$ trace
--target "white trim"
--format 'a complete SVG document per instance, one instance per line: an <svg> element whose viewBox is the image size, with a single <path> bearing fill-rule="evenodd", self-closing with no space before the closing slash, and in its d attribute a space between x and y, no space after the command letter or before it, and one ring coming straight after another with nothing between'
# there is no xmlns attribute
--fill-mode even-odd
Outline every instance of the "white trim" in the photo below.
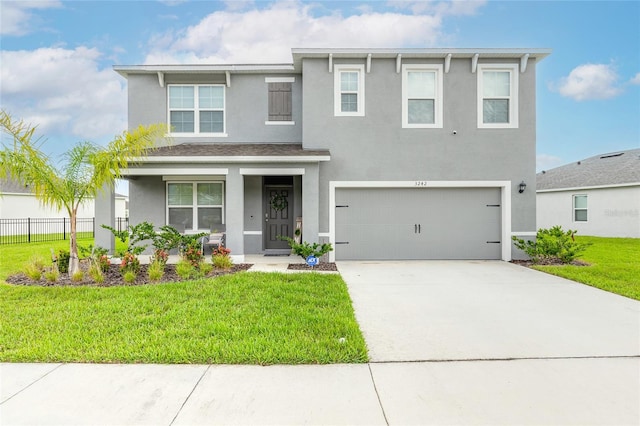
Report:
<svg viewBox="0 0 640 426"><path fill-rule="evenodd" d="M230 71L226 70L228 71L225 71L225 75L226 87L231 87L231 80Z"/></svg>
<svg viewBox="0 0 640 426"><path fill-rule="evenodd" d="M556 192L577 191L597 189L611 189L625 187L629 187L640 186L640 182L633 183L629 183L617 184L605 185L582 187L559 188L555 189L546 189L536 190L536 193Z"/></svg>
<svg viewBox="0 0 640 426"><path fill-rule="evenodd" d="M131 161L133 163L221 163L289 163L312 162L330 161L330 156L295 156L290 156L181 156L164 156L137 158Z"/></svg>
<svg viewBox="0 0 640 426"><path fill-rule="evenodd" d="M365 69L364 65L350 64L336 64L334 67L334 116L365 116ZM358 88L356 93L357 99L357 111L349 112L343 112L341 109L341 96L342 92L341 87L341 72L357 72L358 76Z"/></svg>
<svg viewBox="0 0 640 426"><path fill-rule="evenodd" d="M164 88L165 86L165 82L164 73L159 71L158 73L157 71L158 79L158 80L160 87Z"/></svg>
<svg viewBox="0 0 640 426"><path fill-rule="evenodd" d="M257 235L259 236L263 234L262 231L243 231L243 235Z"/></svg>
<svg viewBox="0 0 640 426"><path fill-rule="evenodd" d="M181 133L174 133L168 132L166 136L174 139L185 138L224 138L228 137L228 133L201 133L197 134Z"/></svg>
<svg viewBox="0 0 640 426"><path fill-rule="evenodd" d="M294 83L295 81L295 77L265 77L265 83Z"/></svg>
<svg viewBox="0 0 640 426"><path fill-rule="evenodd" d="M366 65L366 73L370 73L371 69L372 54L370 52L367 56Z"/></svg>
<svg viewBox="0 0 640 426"><path fill-rule="evenodd" d="M477 83L477 127L481 129L512 128L519 128L519 123L518 113L519 109L519 81L518 64L500 64L496 63L486 64L478 64ZM483 88L483 71L497 71L508 72L510 76L510 94L508 98L509 104L509 123L483 123L483 103L484 97Z"/></svg>
<svg viewBox="0 0 640 426"><path fill-rule="evenodd" d="M444 72L447 73L449 73L451 60L452 58L452 54L450 53L445 56L444 68Z"/></svg>
<svg viewBox="0 0 640 426"><path fill-rule="evenodd" d="M397 54L396 59L396 72L398 75L401 71L402 59L402 54Z"/></svg>
<svg viewBox="0 0 640 426"><path fill-rule="evenodd" d="M274 176L281 175L305 175L305 168L239 168L239 175L264 175L268 176L270 175Z"/></svg>
<svg viewBox="0 0 640 426"><path fill-rule="evenodd" d="M295 125L295 121L265 121L265 125L276 125L274 126L283 125L287 125L292 126L290 125Z"/></svg>
<svg viewBox="0 0 640 426"><path fill-rule="evenodd" d="M164 167L154 168L130 167L121 171L122 176L133 176L140 175L145 176L168 175L181 176L198 174L199 175L228 175L228 168L170 168Z"/></svg>
<svg viewBox="0 0 640 426"><path fill-rule="evenodd" d="M318 235L318 237L323 237L330 238L331 235L330 232L319 232Z"/></svg>
<svg viewBox="0 0 640 426"><path fill-rule="evenodd" d="M223 175L207 176L199 175L163 175L162 178L163 181L188 181L192 182L199 181L225 181L226 177Z"/></svg>
<svg viewBox="0 0 640 426"><path fill-rule="evenodd" d="M328 56L328 72L331 73L333 72L333 54L330 53Z"/></svg>
<svg viewBox="0 0 640 426"><path fill-rule="evenodd" d="M587 223L590 215L589 214L589 210L588 205L589 201L588 198L588 194L573 194L572 197L572 223ZM587 205L587 207L581 208L577 208L576 205L576 197L584 197L586 201ZM587 219L585 220L577 220L576 217L576 211L585 211L587 214Z"/></svg>
<svg viewBox="0 0 640 426"><path fill-rule="evenodd" d="M478 61L479 57L479 53L475 53L472 58L471 67L472 67L471 70L472 73L476 73L477 69Z"/></svg>
<svg viewBox="0 0 640 426"><path fill-rule="evenodd" d="M529 52L521 57L520 70L521 73L524 73L526 70L528 62L530 56Z"/></svg>
<svg viewBox="0 0 640 426"><path fill-rule="evenodd" d="M443 64L406 64L402 66L402 128L443 128ZM408 74L413 71L422 72L430 72L435 73L435 89L434 108L434 123L430 124L426 123L422 124L412 124L408 123L408 102L409 98L408 87ZM424 100L429 98L420 98Z"/></svg>
<svg viewBox="0 0 640 426"><path fill-rule="evenodd" d="M524 231L522 232L516 231L512 232L511 231L511 236L524 236L531 237L531 236L535 237L537 234L537 232L533 231Z"/></svg>
<svg viewBox="0 0 640 426"><path fill-rule="evenodd" d="M501 232L501 257L503 261L511 261L511 222L512 218L511 213L511 181L426 181L329 181L329 239L331 244L335 245L335 207L336 205L335 194L337 188L422 188L426 189L431 188L500 188L501 192L501 223L502 227ZM335 251L329 252L329 262L335 262Z"/></svg>

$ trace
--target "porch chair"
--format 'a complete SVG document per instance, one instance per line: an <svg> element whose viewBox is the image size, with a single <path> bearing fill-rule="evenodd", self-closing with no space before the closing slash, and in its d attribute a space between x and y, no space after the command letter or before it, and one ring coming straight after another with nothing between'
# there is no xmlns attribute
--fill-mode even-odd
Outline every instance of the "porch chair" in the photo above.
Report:
<svg viewBox="0 0 640 426"><path fill-rule="evenodd" d="M212 224L211 227L211 231L209 236L205 236L201 239L202 245L202 251L205 255L205 248L209 247L212 251L220 247L224 247L226 242L226 228L225 224Z"/></svg>

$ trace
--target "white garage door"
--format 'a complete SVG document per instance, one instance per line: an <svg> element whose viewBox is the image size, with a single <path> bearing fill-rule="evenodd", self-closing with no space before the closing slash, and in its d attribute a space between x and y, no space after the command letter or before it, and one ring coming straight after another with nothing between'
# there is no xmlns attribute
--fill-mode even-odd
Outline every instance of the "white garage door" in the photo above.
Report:
<svg viewBox="0 0 640 426"><path fill-rule="evenodd" d="M501 212L499 188L336 188L335 242L336 260L374 260L431 259L501 259Z"/></svg>

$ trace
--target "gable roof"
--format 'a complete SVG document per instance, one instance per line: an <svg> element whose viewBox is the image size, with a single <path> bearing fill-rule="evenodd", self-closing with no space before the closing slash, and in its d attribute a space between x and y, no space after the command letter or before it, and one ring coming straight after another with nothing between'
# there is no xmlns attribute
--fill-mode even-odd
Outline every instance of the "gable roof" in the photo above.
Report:
<svg viewBox="0 0 640 426"><path fill-rule="evenodd" d="M14 179L0 179L0 193L26 194L33 193L29 186Z"/></svg>
<svg viewBox="0 0 640 426"><path fill-rule="evenodd" d="M536 174L536 186L538 191L559 189L638 184L640 185L640 149L627 150L598 155Z"/></svg>

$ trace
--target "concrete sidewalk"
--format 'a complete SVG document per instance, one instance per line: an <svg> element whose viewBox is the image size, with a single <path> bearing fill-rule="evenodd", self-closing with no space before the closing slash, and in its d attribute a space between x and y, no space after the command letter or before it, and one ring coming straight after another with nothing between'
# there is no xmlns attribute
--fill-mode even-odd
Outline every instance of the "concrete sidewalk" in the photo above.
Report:
<svg viewBox="0 0 640 426"><path fill-rule="evenodd" d="M592 358L588 359L539 359L504 361L385 363L313 366L156 365L56 364L0 364L0 425L132 425L259 424L297 425L302 424L320 425L493 424L590 424L635 425L640 424L640 364L638 358Z"/></svg>

